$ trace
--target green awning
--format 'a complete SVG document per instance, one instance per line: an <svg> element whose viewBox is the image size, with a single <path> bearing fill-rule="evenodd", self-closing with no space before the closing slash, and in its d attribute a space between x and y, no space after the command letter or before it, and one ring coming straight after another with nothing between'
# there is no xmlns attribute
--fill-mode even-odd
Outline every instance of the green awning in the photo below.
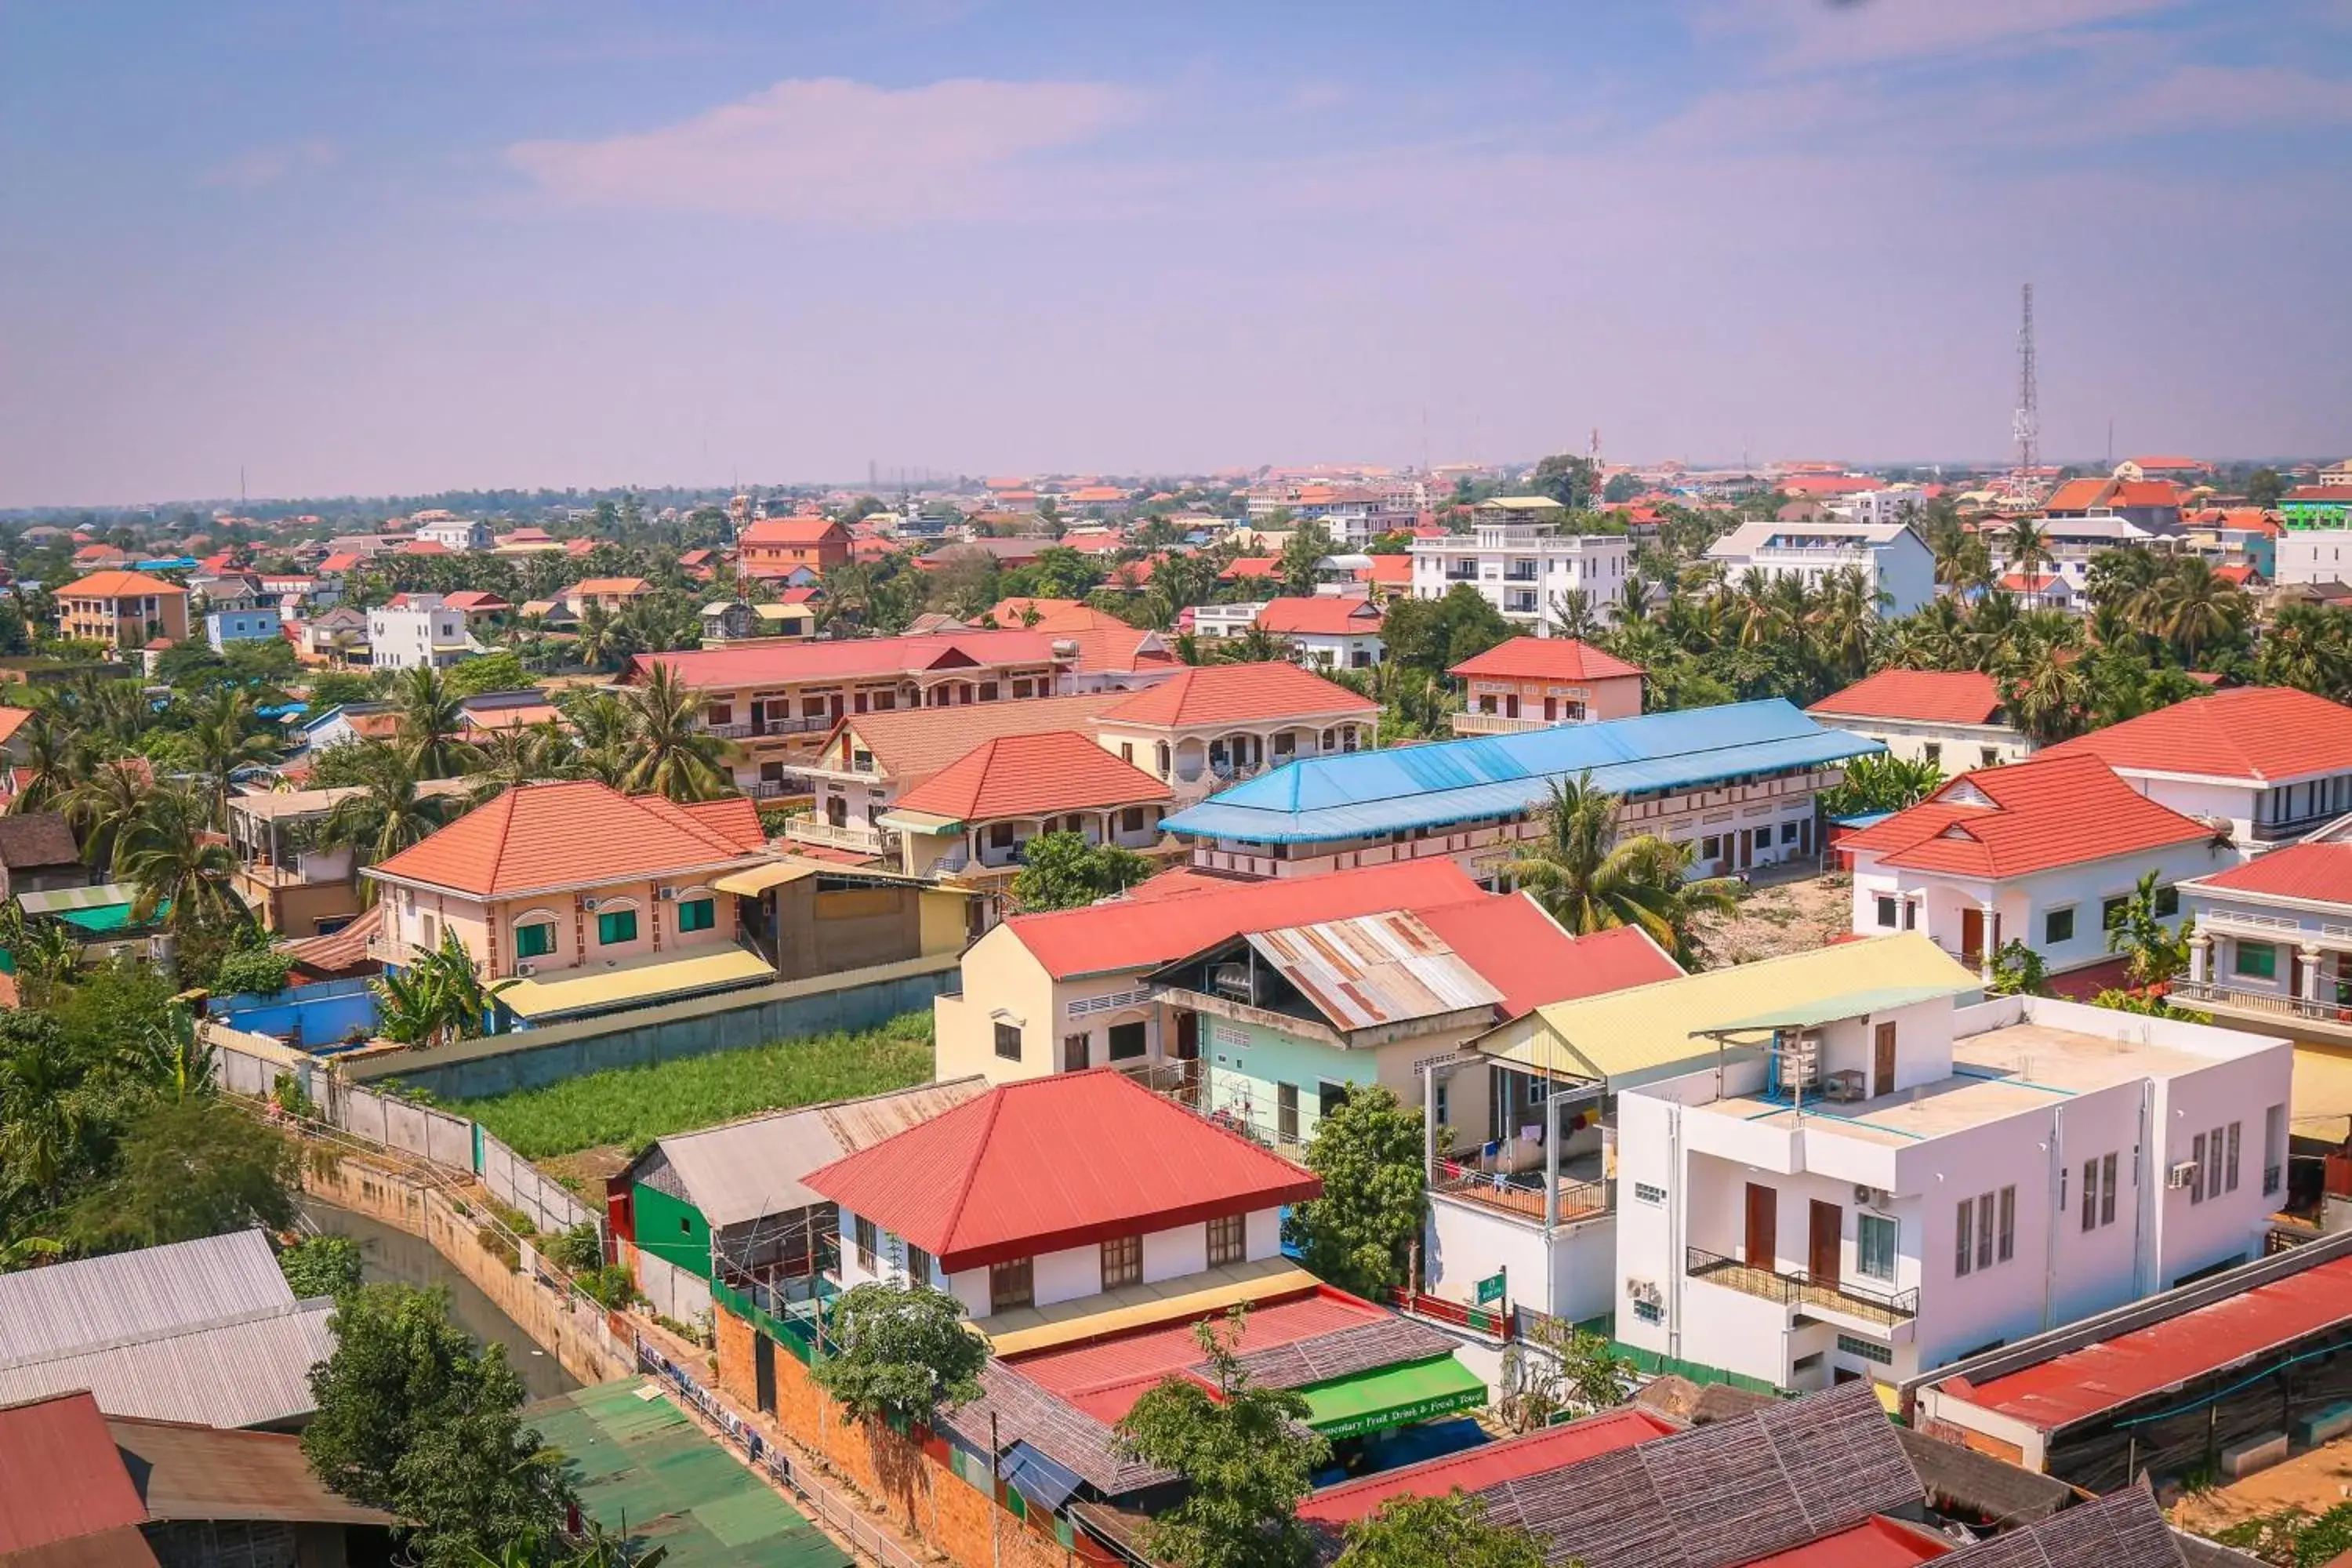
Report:
<svg viewBox="0 0 2352 1568"><path fill-rule="evenodd" d="M1697 1033L1708 1036L1782 1028L1800 1028L1855 1018L1942 997L1958 995L1977 988L1974 984L1949 984L1869 989L1798 1002L1765 1014L1715 1025Z"/></svg>
<svg viewBox="0 0 2352 1568"><path fill-rule="evenodd" d="M78 928L96 933L112 932L131 928L134 923L131 918L133 905L125 903L56 911L55 918ZM149 921L136 923L143 926L155 924L169 913L167 902L160 905Z"/></svg>
<svg viewBox="0 0 2352 1568"><path fill-rule="evenodd" d="M1451 1354L1432 1361L1392 1366L1299 1389L1309 1405L1307 1426L1326 1438L1358 1436L1486 1405L1488 1393L1486 1384Z"/></svg>

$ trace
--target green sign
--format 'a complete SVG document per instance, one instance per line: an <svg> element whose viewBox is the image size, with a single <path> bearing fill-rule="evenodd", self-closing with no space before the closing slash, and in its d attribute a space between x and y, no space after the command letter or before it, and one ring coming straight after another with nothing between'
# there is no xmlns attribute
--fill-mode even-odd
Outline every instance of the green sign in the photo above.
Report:
<svg viewBox="0 0 2352 1568"><path fill-rule="evenodd" d="M1458 1389L1405 1405L1343 1417L1326 1424L1315 1424L1312 1428L1324 1437L1333 1439L1358 1436L1415 1423L1439 1415L1483 1405L1486 1401L1486 1390L1481 1385Z"/></svg>
<svg viewBox="0 0 2352 1568"><path fill-rule="evenodd" d="M1507 1287L1507 1270L1499 1270L1496 1275L1476 1281L1475 1287L1475 1305L1486 1306L1503 1300Z"/></svg>

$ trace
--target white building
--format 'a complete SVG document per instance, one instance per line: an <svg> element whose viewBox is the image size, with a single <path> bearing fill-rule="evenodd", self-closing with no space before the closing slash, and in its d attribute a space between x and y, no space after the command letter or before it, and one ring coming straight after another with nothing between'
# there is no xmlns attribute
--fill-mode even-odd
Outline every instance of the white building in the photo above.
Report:
<svg viewBox="0 0 2352 1568"><path fill-rule="evenodd" d="M1997 686L1990 675L1976 671L1929 671L1890 668L1879 671L1813 704L1806 710L1822 722L1879 741L1896 757L1933 764L1949 775L2020 761L2033 751L2033 742L2007 721Z"/></svg>
<svg viewBox="0 0 2352 1568"><path fill-rule="evenodd" d="M461 518L446 511L431 511L416 514L414 539L437 544L452 552L460 552L488 551L495 547L497 542L492 530L487 522Z"/></svg>
<svg viewBox="0 0 2352 1568"><path fill-rule="evenodd" d="M1914 521L1927 505L1924 494L1916 489L1890 488L1855 493L1829 502L1828 509L1850 521L1876 525L1897 524Z"/></svg>
<svg viewBox="0 0 2352 1568"><path fill-rule="evenodd" d="M482 650L469 634L466 612L445 604L442 595L426 593L399 595L393 603L369 610L367 638L373 668L405 669L420 668L446 668Z"/></svg>
<svg viewBox="0 0 2352 1568"><path fill-rule="evenodd" d="M1966 1355L2077 1320L2261 1255L2268 1217L2282 1199L2292 1058L2285 1040L2042 998L2006 997L1958 1007L1951 985L1776 1003L1760 995L1748 1017L1704 1027L1722 1046L1717 1063L1625 1094L1618 1104L1618 1182L1635 1195L1619 1212L1617 1334L1628 1343L1804 1390L1859 1376L1892 1384Z"/></svg>
<svg viewBox="0 0 2352 1568"><path fill-rule="evenodd" d="M2078 596L2087 586L2089 561L2105 551L2121 548L2171 548L2181 535L2148 527L2122 516L2104 513L2093 515L2044 517L2037 521L2053 560L2050 566ZM2004 553L2000 531L1992 531L1987 541L1997 566L2006 568L2011 564Z"/></svg>
<svg viewBox="0 0 2352 1568"><path fill-rule="evenodd" d="M2249 687L2225 689L2173 705L2048 748L2042 755L2089 753L2101 759L2141 793L2181 814L2224 825L2240 847L2252 854L2302 837L2352 809L2352 710L2296 689Z"/></svg>
<svg viewBox="0 0 2352 1568"><path fill-rule="evenodd" d="M1827 575L1849 568L1861 568L1874 591L1885 595L1878 610L1888 618L1908 616L1933 599L1937 592L1934 556L1919 535L1906 522L1752 521L1742 525L1710 546L1706 557L1722 564L1727 579L1735 583L1752 570L1769 580L1797 577L1810 589L1818 589Z"/></svg>
<svg viewBox="0 0 2352 1568"><path fill-rule="evenodd" d="M2279 536L2275 542L2273 581L2284 586L2335 583L2352 584L2352 530L2289 530Z"/></svg>
<svg viewBox="0 0 2352 1568"><path fill-rule="evenodd" d="M2141 795L2094 756L2053 755L1951 780L1921 802L1840 840L1852 863L1853 930L1858 936L1916 930L1990 980L1999 948L2014 939L2040 955L2053 978L2081 971L2081 990L2124 984L2122 962L2108 952L2107 932L2145 875L2157 874L2159 912L2177 912L2177 883L2237 863L2239 853L2213 826Z"/></svg>
<svg viewBox="0 0 2352 1568"><path fill-rule="evenodd" d="M1516 625L1546 636L1558 635L1566 595L1583 593L1592 613L1604 622L1615 619L1632 560L1631 541L1622 533L1563 534L1559 526L1566 512L1558 503L1543 497L1507 497L1479 504L1471 533L1412 542L1412 595L1425 599L1442 598L1457 584L1470 584Z"/></svg>

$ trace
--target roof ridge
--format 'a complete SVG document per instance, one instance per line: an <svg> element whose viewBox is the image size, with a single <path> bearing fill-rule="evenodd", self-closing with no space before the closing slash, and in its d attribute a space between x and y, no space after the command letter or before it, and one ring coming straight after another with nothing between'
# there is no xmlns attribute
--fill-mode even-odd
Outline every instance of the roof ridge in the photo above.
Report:
<svg viewBox="0 0 2352 1568"><path fill-rule="evenodd" d="M965 1163L941 1230L942 1253L951 1249L962 1215L977 1179L978 1166L988 1147L1003 1103L1003 1091L1024 1082L1049 1082L1055 1075L1048 1075L1034 1079L1016 1080L949 1111L937 1120L942 1122L972 1106L982 1106L980 1130L972 1148L972 1157ZM886 1139L867 1147L874 1149L885 1148L893 1139Z"/></svg>

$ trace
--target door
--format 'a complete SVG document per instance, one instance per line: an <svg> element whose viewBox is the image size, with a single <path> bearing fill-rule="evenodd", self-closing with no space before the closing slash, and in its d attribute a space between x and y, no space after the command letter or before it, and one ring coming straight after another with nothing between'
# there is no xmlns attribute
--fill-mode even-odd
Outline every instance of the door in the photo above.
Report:
<svg viewBox="0 0 2352 1568"><path fill-rule="evenodd" d="M837 723L845 714L845 699L844 694L836 692L830 696L828 702L830 719Z"/></svg>
<svg viewBox="0 0 2352 1568"><path fill-rule="evenodd" d="M1876 1025L1874 1033L1872 1093L1874 1098L1891 1094L1895 1088L1896 1025L1890 1020Z"/></svg>
<svg viewBox="0 0 2352 1568"><path fill-rule="evenodd" d="M1981 964L1984 950L1984 923L1981 910L1975 907L1967 907L1961 912L1961 961L1966 964L1974 966Z"/></svg>
<svg viewBox="0 0 2352 1568"><path fill-rule="evenodd" d="M1843 1225L1843 1208L1838 1205L1816 1199L1811 1203L1808 1256L1808 1268L1811 1279L1817 1285L1836 1289L1840 1282L1841 1242Z"/></svg>
<svg viewBox="0 0 2352 1568"><path fill-rule="evenodd" d="M1744 1261L1753 1268L1769 1270L1776 1267L1777 1250L1777 1189L1750 1182L1746 1187L1746 1221Z"/></svg>
<svg viewBox="0 0 2352 1568"><path fill-rule="evenodd" d="M774 1358L775 1345L766 1333L754 1331L754 1356L755 1393L757 1407L762 1413L772 1415L777 1410L776 1373Z"/></svg>
<svg viewBox="0 0 2352 1568"><path fill-rule="evenodd" d="M1547 722L1555 722L1558 719L1558 699L1548 696L1544 701L1544 717Z"/></svg>
<svg viewBox="0 0 2352 1568"><path fill-rule="evenodd" d="M1297 1086L1289 1083L1282 1083L1277 1086L1277 1135L1282 1142L1294 1143L1298 1141L1298 1091Z"/></svg>
<svg viewBox="0 0 2352 1568"><path fill-rule="evenodd" d="M1751 836L1743 830L1734 834L1737 844L1739 868L1743 870L1750 868L1753 863L1753 844Z"/></svg>
<svg viewBox="0 0 2352 1568"><path fill-rule="evenodd" d="M1178 1094L1185 1104L1197 1105L1202 1076L1199 1068L1199 1014L1189 1010L1178 1010L1176 1014L1176 1058L1181 1065Z"/></svg>

